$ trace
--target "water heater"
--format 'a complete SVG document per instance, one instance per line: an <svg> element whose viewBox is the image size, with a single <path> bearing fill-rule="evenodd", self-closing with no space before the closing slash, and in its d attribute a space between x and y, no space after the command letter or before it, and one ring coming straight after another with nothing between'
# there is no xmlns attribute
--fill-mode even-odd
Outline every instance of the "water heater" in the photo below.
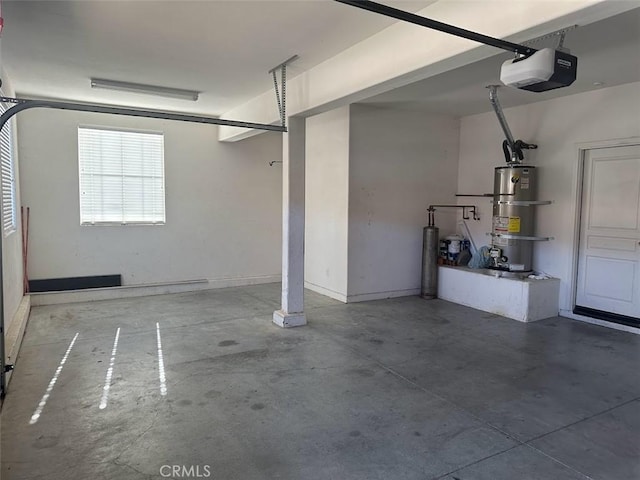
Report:
<svg viewBox="0 0 640 480"><path fill-rule="evenodd" d="M495 167L494 180L492 230L490 234L492 238L490 252L491 257L490 268L510 272L532 272L533 241L549 240L549 237L539 237L535 235L535 224L536 206L550 204L551 202L537 200L537 167L523 164L524 156L523 150L536 149L537 145L514 140L497 97L497 85L489 85L490 100L506 138L502 146L507 166Z"/></svg>
<svg viewBox="0 0 640 480"><path fill-rule="evenodd" d="M496 167L494 179L491 256L491 268L516 272L527 272L532 270L532 263L533 249L532 241L535 229L535 209L537 190L536 168L531 166L517 165Z"/></svg>
<svg viewBox="0 0 640 480"><path fill-rule="evenodd" d="M535 166L513 165L495 167L493 202L493 206L491 254L491 264L489 268L511 272L532 272L533 242L550 240L550 237L541 237L535 235L536 213L536 206L547 205L552 202L537 200L537 171Z"/></svg>

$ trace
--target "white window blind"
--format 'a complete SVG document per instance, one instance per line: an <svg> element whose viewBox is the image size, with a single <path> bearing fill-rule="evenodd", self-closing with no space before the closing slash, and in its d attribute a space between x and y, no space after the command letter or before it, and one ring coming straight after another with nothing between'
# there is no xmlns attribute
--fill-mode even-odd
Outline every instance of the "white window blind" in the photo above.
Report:
<svg viewBox="0 0 640 480"><path fill-rule="evenodd" d="M165 222L164 158L164 138L162 133L151 133L102 129L98 128L78 127L80 186L80 208L81 224L161 224Z"/></svg>
<svg viewBox="0 0 640 480"><path fill-rule="evenodd" d="M0 154L1 176L2 198L2 214L3 234L6 236L16 231L16 190L14 170L13 139L12 125L13 118L5 124L0 133ZM0 113L5 112L8 108L2 103L0 103ZM1 91L0 95L5 96Z"/></svg>

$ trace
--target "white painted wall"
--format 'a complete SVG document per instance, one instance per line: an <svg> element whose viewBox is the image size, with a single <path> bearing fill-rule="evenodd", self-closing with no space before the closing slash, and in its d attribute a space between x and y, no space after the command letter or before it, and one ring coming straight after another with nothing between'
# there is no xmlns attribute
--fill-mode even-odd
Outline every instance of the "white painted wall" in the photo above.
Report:
<svg viewBox="0 0 640 480"><path fill-rule="evenodd" d="M281 222L282 170L277 167L269 167L268 162L282 159L282 135L270 133L236 144L219 144L217 128L213 126L95 114L44 110L30 110L19 115L19 127L21 183L23 205L31 207L29 274L31 279L122 273L124 285L186 281L198 279L233 280L237 283L279 279L281 267ZM85 124L162 131L165 135L166 226L80 226L78 194L77 127Z"/></svg>
<svg viewBox="0 0 640 480"><path fill-rule="evenodd" d="M561 279L559 306L561 310L571 311L571 290L576 220L578 177L578 149L580 143L640 136L640 83L634 83L506 109L505 115L515 137L538 145L538 150L529 153L528 160L539 168L539 200L553 200L553 205L538 207L537 233L542 236L554 236L555 240L537 244L534 253L534 269L543 271ZM500 146L504 137L493 112L461 118L460 153L458 189L462 193L487 193L492 191L493 168L505 163ZM481 222L469 224L479 246L489 241L485 233L491 230L491 205L488 200L482 200Z"/></svg>
<svg viewBox="0 0 640 480"><path fill-rule="evenodd" d="M14 155L16 182L17 220L17 226L16 231L7 236L2 238L3 283L5 326L5 334L12 329L11 323L23 297L23 272L20 206L19 163L19 157L17 143L16 123L13 119L14 135ZM8 96L15 96L9 77L2 70L2 90Z"/></svg>
<svg viewBox="0 0 640 480"><path fill-rule="evenodd" d="M339 300L346 301L347 295L347 253L348 231L349 159L349 124L350 116L349 107L344 107L306 119L306 139L305 266L305 287Z"/></svg>
<svg viewBox="0 0 640 480"><path fill-rule="evenodd" d="M419 293L421 275L422 229L427 223L427 209L430 204L455 203L458 164L459 121L453 117L412 111L387 109L354 104L351 109L350 136L349 245L348 300L354 301L415 294ZM455 232L455 212L442 210L437 212L436 220L442 235Z"/></svg>

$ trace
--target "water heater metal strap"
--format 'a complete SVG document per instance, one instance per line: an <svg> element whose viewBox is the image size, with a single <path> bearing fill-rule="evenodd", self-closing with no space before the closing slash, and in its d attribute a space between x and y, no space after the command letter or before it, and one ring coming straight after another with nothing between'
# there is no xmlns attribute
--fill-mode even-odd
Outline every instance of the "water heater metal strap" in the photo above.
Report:
<svg viewBox="0 0 640 480"><path fill-rule="evenodd" d="M490 235L493 237L509 240L535 241L548 241L552 239L552 237L525 236L516 235L512 234L503 234L491 233Z"/></svg>
<svg viewBox="0 0 640 480"><path fill-rule="evenodd" d="M491 202L502 205L521 206L529 206L548 205L552 203L552 201L537 201L531 200L519 201L505 200L507 201L500 200Z"/></svg>

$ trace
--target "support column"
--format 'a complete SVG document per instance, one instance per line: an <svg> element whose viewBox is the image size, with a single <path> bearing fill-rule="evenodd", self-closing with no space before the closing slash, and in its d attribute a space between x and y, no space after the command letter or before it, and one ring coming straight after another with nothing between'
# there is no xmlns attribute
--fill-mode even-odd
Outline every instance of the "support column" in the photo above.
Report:
<svg viewBox="0 0 640 480"><path fill-rule="evenodd" d="M305 118L290 117L288 121L288 133L283 134L283 196L282 200L283 210L282 267L282 308L273 313L273 322L281 327L293 327L306 325L306 318L304 312L304 249L305 211Z"/></svg>

